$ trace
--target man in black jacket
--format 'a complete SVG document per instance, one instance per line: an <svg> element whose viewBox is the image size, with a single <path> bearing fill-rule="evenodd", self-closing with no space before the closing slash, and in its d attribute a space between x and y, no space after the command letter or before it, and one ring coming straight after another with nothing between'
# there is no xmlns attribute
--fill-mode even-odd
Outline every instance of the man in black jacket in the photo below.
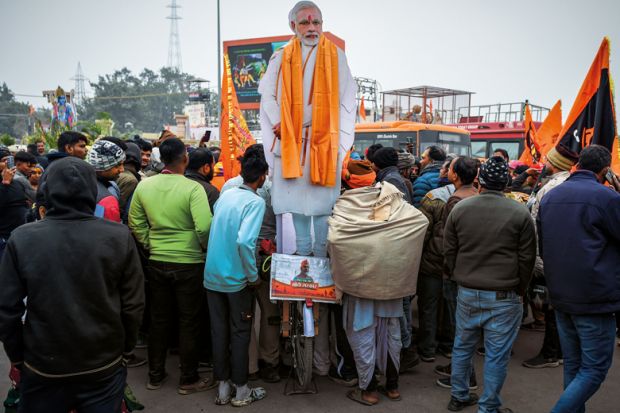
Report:
<svg viewBox="0 0 620 413"><path fill-rule="evenodd" d="M398 169L398 151L392 147L383 147L372 154L371 158L369 153L369 159L375 167L377 171L376 182L389 182L402 192L406 201L411 204L412 202L412 194L406 184L404 179Z"/></svg>
<svg viewBox="0 0 620 413"><path fill-rule="evenodd" d="M94 217L97 189L95 171L89 164L73 156L53 162L47 172L47 180L43 188L48 208L45 220L21 226L12 233L0 266L0 339L11 362L22 370L20 412L46 412L91 411L120 412L126 375L123 358L135 345L144 305L143 276L135 243L127 227ZM33 257L32 245L43 245ZM21 323L26 307L23 300L27 297L26 322Z"/></svg>
<svg viewBox="0 0 620 413"><path fill-rule="evenodd" d="M9 168L8 161L11 154L6 146L0 145L0 176L1 180L0 187L0 261L2 258L3 252L9 237L14 229L26 222L26 215L28 211L28 200L22 185L15 180L16 171L16 167Z"/></svg>
<svg viewBox="0 0 620 413"><path fill-rule="evenodd" d="M484 331L485 356L484 373L484 392L478 403L480 412L511 412L501 407L502 402L499 395L505 379L512 346L516 338L522 317L522 306L521 299L531 278L535 260L536 244L534 224L526 207L504 196L503 191L508 183L508 171L507 164L502 157L492 157L481 166L479 176L482 194L459 201L447 217L444 236L444 253L447 273L458 285L455 340L452 353L451 392L452 396L448 409L456 412L477 402L477 395L468 393L472 357L478 341Z"/></svg>
<svg viewBox="0 0 620 413"><path fill-rule="evenodd" d="M70 131L66 131L61 134L58 139L56 152L51 152L46 155L49 164L59 159L69 156L85 159L88 150L87 149L88 140L86 136L80 132Z"/></svg>
<svg viewBox="0 0 620 413"><path fill-rule="evenodd" d="M218 200L220 193L218 189L213 185L211 184L214 174L214 157L210 150L205 148L199 148L189 153L189 162L185 174L186 177L197 182L202 185L206 192L208 199L212 215L213 213L215 202Z"/></svg>

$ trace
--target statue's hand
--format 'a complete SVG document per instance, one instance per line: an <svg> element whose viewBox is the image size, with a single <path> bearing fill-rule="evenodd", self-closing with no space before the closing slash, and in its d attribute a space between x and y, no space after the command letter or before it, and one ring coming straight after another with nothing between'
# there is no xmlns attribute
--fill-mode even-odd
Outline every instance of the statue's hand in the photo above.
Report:
<svg viewBox="0 0 620 413"><path fill-rule="evenodd" d="M279 139L281 138L281 122L278 123L272 127L272 130L275 136Z"/></svg>

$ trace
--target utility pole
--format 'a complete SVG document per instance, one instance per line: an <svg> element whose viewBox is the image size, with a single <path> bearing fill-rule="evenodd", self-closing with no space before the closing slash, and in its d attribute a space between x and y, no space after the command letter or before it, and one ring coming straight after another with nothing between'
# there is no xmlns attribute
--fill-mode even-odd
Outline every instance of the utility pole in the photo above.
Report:
<svg viewBox="0 0 620 413"><path fill-rule="evenodd" d="M167 66L171 68L176 68L180 72L182 72L182 64L179 33L178 24L178 20L183 19L177 15L177 9L181 8L181 6L177 5L176 0L172 0L171 4L167 5L166 7L171 9L171 14L165 18L170 20L170 27L169 40L168 55Z"/></svg>

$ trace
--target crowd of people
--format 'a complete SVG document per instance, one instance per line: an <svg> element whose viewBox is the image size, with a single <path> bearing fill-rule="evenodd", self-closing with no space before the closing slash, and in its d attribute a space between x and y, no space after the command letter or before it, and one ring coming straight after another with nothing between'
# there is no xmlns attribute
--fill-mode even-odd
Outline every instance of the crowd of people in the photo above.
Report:
<svg viewBox="0 0 620 413"><path fill-rule="evenodd" d="M47 411L52 400L65 412L96 399L99 405L116 412L126 386L126 368L148 364L147 389L159 390L167 378L166 359L171 350L179 353L180 376L177 391L183 395L217 388L216 403L243 406L266 397L265 388L249 386L250 380L281 381L280 306L269 299L269 274L262 269L264 259L275 250L276 234L267 165L262 145L252 145L240 160L242 173L219 189L212 184L219 149L190 148L168 131L154 145L143 140L124 141L113 137L100 138L87 150L87 137L74 131L61 134L57 151L46 154L0 150L2 237L0 335L12 364L21 372L19 386L21 411ZM379 394L399 401L398 377L421 362L435 362L438 354L452 361L435 367L438 385L452 390L448 409L454 412L477 403L481 412L509 412L499 397L514 342L520 329L545 331L540 353L522 364L531 368L555 367L564 362L565 389L553 412L578 411L601 384L611 363L620 304L617 271L619 247L620 195L602 184L612 159L608 150L599 146L586 147L577 158L557 147L548 154L542 177L528 183L529 176L542 174L539 167L515 168L500 151L485 162L463 156L451 156L437 145L423 151L417 175L413 154L373 144L363 156L352 150L341 173L343 191L381 183L394 185L408 204L416 204L428 221L417 284L418 328L413 328L413 296L374 304L396 341L379 371L359 354L365 345L358 332L342 324L342 312L356 311L348 295L321 316L338 321L324 331L336 344L329 355L315 355L315 373L356 388L347 395L366 406L379 403ZM485 355L482 396L472 392L479 387L471 356L477 351ZM31 247L39 239L59 240L33 255ZM147 348L148 361L134 354L135 346ZM253 329L256 306L261 307L258 333ZM377 372L385 374L385 386L378 383ZM520 324L529 311L535 321ZM213 370L205 379L199 372ZM16 166L7 166L11 156Z"/></svg>
<svg viewBox="0 0 620 413"><path fill-rule="evenodd" d="M398 210L415 224L399 229L401 237L420 230L419 248L401 241L388 250L379 242L346 263L374 269L380 260L382 269L365 274L379 286L405 272L410 284L391 286L396 292L381 300L377 292L342 290L338 304L318 303L318 334L313 336L313 373L352 388L345 395L354 402L373 407L383 398L400 401L399 378L421 362L435 363L440 355L451 363L435 365L436 385L451 390L441 407L455 412L477 404L480 413L511 413L500 397L519 330L545 331L541 352L522 362L525 368L564 368L564 386L552 413L584 412L586 403L602 384L612 363L620 317L620 179L610 170L612 155L604 146L588 145L578 154L558 144L546 154L543 165L523 165L499 148L487 161L447 153L438 145L423 146L417 160L412 147L402 150L376 144L358 151L353 147L356 87L343 51L322 34L323 15L316 4L302 0L289 12L288 23L295 36L272 57L260 82L262 143L243 148L239 176L224 181L219 147L190 147L166 129L156 142L103 136L90 145L87 137L76 131L62 132L54 149L40 142L14 154L0 146L0 338L11 364L12 393L4 404L21 412L122 412L143 408L127 384L127 369L147 364L146 389L166 392L170 354L179 354L177 394L186 395L214 389L216 405L246 406L266 397L267 391L251 381L280 382L292 361L281 335L283 305L270 299L270 255L282 250L276 217L290 214L296 255L327 260L337 203L346 198L364 218L383 225ZM481 396L473 360L475 352L484 356ZM395 267L387 257L409 257L412 264ZM369 193L382 198L369 203L356 202ZM357 229L359 236L373 237L366 226ZM331 269L342 267L332 255ZM134 349L146 348L146 360ZM524 325L525 314L534 320Z"/></svg>

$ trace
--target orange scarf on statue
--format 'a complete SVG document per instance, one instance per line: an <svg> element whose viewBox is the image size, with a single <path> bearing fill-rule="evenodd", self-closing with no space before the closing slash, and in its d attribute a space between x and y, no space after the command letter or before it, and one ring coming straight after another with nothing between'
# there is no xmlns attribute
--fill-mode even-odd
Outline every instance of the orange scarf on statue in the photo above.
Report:
<svg viewBox="0 0 620 413"><path fill-rule="evenodd" d="M337 47L322 34L319 40L311 90L309 98L312 105L312 119L310 144L310 165L311 183L330 187L336 185L337 164L339 141L339 105L338 58ZM283 178L297 178L302 176L306 157L306 149L303 144L302 137L303 109L303 69L301 45L299 38L294 38L283 50L283 57L280 71L282 78L281 111L281 148L282 170Z"/></svg>

